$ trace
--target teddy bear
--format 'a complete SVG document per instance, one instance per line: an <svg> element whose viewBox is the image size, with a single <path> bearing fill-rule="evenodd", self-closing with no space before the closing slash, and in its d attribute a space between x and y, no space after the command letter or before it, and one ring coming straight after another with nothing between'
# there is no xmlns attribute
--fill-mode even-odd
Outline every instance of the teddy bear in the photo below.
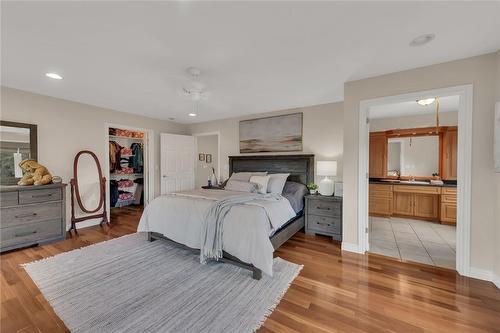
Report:
<svg viewBox="0 0 500 333"><path fill-rule="evenodd" d="M29 185L35 185L35 186L48 184L52 182L52 176L47 169L47 168L42 165L31 159L27 159L19 162L19 167L24 171L24 175L17 184L24 186Z"/></svg>

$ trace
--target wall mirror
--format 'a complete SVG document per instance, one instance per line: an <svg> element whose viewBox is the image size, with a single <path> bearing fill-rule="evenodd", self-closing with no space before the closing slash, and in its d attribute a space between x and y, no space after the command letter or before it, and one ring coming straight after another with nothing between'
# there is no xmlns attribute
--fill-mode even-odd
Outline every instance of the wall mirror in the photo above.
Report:
<svg viewBox="0 0 500 333"><path fill-rule="evenodd" d="M102 175L102 170L97 156L91 151L84 150L79 152L74 159L73 167L74 177L70 180L71 188L71 213L72 217L71 220L72 224L70 230L76 230L76 223L89 219L102 218L101 224L108 223L107 218L105 195L105 179ZM85 215L77 217L75 213L93 214L91 215Z"/></svg>
<svg viewBox="0 0 500 333"><path fill-rule="evenodd" d="M23 159L37 159L37 125L5 121L0 121L0 163L1 167L0 180L0 185L15 185L23 175L22 171L18 165Z"/></svg>
<svg viewBox="0 0 500 333"><path fill-rule="evenodd" d="M439 153L440 140L438 135L427 135L425 136L413 136L392 138L388 138L387 153L387 176L420 177L430 177L434 174L439 173Z"/></svg>

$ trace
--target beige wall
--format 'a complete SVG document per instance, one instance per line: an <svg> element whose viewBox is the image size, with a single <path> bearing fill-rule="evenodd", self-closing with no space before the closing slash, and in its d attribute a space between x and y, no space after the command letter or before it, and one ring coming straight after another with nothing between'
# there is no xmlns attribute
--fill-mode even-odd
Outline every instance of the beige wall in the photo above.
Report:
<svg viewBox="0 0 500 333"><path fill-rule="evenodd" d="M208 135L197 137L197 154L203 153L204 154L212 154L212 162L208 163L205 161L199 161L198 156L196 157L197 161L196 175L195 180L195 184L196 188L200 188L202 186L207 185L208 181L208 177L212 174L212 166L215 170L216 174L218 169L218 135Z"/></svg>
<svg viewBox="0 0 500 333"><path fill-rule="evenodd" d="M303 112L303 151L296 154L309 153L314 153L316 161L325 159L338 161L338 175L337 179L342 179L342 160L343 118L343 103L334 103L301 108L292 109L228 119L195 124L190 126L191 134L220 131L221 161L221 172L224 179L228 177L228 156L233 155L239 155L239 120L258 118L273 115L287 114L292 113Z"/></svg>
<svg viewBox="0 0 500 333"><path fill-rule="evenodd" d="M431 127L436 125L436 119L435 115L430 115L421 115L407 116L373 119L370 120L370 132L381 131L396 129L400 129L424 127ZM458 112L446 112L444 113L440 113L440 126L458 126Z"/></svg>
<svg viewBox="0 0 500 333"><path fill-rule="evenodd" d="M66 184L72 177L73 160L77 152L85 149L93 151L98 157L103 168L105 159L109 158L105 155L105 145L107 138L105 131L105 122L154 130L154 152L155 164L159 166L159 132L184 134L188 131L185 125L130 114L31 93L1 86L1 119L6 120L34 124L38 126L38 161L47 167L53 175L61 176ZM155 193L159 194L159 168L155 168ZM67 213L69 222L69 191L67 191Z"/></svg>
<svg viewBox="0 0 500 333"><path fill-rule="evenodd" d="M359 106L361 100L466 84L473 84L472 182L471 223L471 267L492 271L495 263L498 259L495 255L495 229L499 219L492 207L498 204L495 182L491 180L495 177L493 166L493 123L497 54L489 54L470 58L351 82L347 82L344 87L344 215L343 219L344 241L358 244L357 223L358 190L357 173L358 168Z"/></svg>

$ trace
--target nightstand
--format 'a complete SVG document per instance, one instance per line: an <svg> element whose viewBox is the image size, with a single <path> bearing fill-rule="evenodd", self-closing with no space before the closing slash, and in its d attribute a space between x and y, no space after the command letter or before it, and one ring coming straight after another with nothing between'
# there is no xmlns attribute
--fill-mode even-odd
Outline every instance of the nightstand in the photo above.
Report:
<svg viewBox="0 0 500 333"><path fill-rule="evenodd" d="M305 195L305 230L307 235L318 234L331 236L333 240L342 241L342 197L314 195Z"/></svg>

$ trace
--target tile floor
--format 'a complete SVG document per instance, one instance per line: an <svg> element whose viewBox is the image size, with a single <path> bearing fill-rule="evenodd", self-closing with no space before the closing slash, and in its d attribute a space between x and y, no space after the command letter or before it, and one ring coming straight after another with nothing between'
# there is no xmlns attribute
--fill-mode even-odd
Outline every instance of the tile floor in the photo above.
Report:
<svg viewBox="0 0 500 333"><path fill-rule="evenodd" d="M455 269L456 243L456 228L453 226L443 225L424 221L401 218L388 218L370 217L370 229L369 234L370 252L393 257L407 261L412 261L442 267Z"/></svg>

